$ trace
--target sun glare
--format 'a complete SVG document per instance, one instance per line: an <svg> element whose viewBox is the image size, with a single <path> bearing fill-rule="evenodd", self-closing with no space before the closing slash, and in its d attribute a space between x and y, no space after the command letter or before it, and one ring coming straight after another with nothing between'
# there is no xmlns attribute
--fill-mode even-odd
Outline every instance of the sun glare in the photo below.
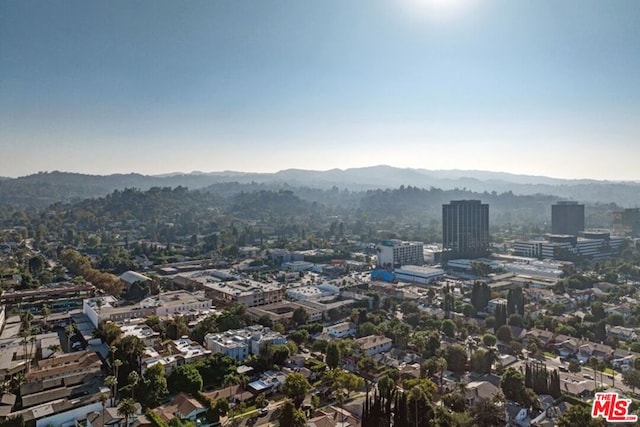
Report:
<svg viewBox="0 0 640 427"><path fill-rule="evenodd" d="M417 17L425 18L440 21L454 18L469 12L477 2L477 0L399 0L408 12Z"/></svg>

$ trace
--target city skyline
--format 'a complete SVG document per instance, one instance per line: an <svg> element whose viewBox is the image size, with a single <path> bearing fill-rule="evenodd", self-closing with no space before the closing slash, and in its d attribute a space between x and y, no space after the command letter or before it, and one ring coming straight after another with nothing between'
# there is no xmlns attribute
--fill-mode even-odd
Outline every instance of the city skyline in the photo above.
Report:
<svg viewBox="0 0 640 427"><path fill-rule="evenodd" d="M481 170L574 179L640 180L634 160L640 155L640 62L640 3L584 1L517 3L500 0L381 0L362 2L329 1L303 5L296 1L236 2L67 2L62 5L41 1L11 1L3 3L0 24L0 176L13 177L54 170L96 174L125 173L161 174L179 171L222 171L271 172L292 168L315 170L341 169L386 164L402 168Z"/></svg>

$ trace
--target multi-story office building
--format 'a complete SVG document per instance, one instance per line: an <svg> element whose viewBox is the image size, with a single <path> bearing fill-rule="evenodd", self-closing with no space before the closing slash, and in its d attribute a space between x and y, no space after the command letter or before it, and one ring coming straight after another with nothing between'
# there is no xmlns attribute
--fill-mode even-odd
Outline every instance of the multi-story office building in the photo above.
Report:
<svg viewBox="0 0 640 427"><path fill-rule="evenodd" d="M566 235L548 235L547 240L543 241L538 240L532 241L523 240L515 241L513 245L514 255L545 259L568 260L574 260L579 258L592 259L606 259L610 258L619 252L621 245L625 238L612 236L607 231L585 231L580 233L580 236Z"/></svg>
<svg viewBox="0 0 640 427"><path fill-rule="evenodd" d="M279 302L283 300L284 294L284 288L276 284L268 283L264 283L247 279L243 279L225 282L213 282L205 283L205 294L207 298L211 298L215 304L228 305L236 303L240 303L250 307L260 306Z"/></svg>
<svg viewBox="0 0 640 427"><path fill-rule="evenodd" d="M489 245L489 205L481 203L479 200L460 200L451 202L442 206L443 212L443 248L444 252L448 252L448 258L456 257L459 258L471 258L482 257L488 253Z"/></svg>
<svg viewBox="0 0 640 427"><path fill-rule="evenodd" d="M378 257L378 265L381 267L390 267L406 265L424 265L424 246L422 242L411 242L394 239L383 240L377 247Z"/></svg>
<svg viewBox="0 0 640 427"><path fill-rule="evenodd" d="M613 232L617 235L621 236L640 237L640 209L636 208L631 208L613 212Z"/></svg>
<svg viewBox="0 0 640 427"><path fill-rule="evenodd" d="M560 201L552 206L552 234L563 235L571 235L575 236L585 229L585 222L584 205L578 203L573 201Z"/></svg>

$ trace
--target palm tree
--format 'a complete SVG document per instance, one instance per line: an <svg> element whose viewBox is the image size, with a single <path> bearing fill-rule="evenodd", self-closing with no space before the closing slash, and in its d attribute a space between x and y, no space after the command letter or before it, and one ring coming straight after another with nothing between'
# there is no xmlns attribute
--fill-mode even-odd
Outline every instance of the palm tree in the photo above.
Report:
<svg viewBox="0 0 640 427"><path fill-rule="evenodd" d="M52 353L48 356L50 357L54 356L56 352L57 352L61 350L61 345L59 344L53 344L47 347L47 349Z"/></svg>
<svg viewBox="0 0 640 427"><path fill-rule="evenodd" d="M113 375L117 378L118 378L119 368L124 363L119 359L115 359L113 362Z"/></svg>
<svg viewBox="0 0 640 427"><path fill-rule="evenodd" d="M26 361L26 369L28 369L28 352L27 350L29 341L28 340L30 334L29 330L21 330L20 333L21 340L20 343L23 347L23 355Z"/></svg>
<svg viewBox="0 0 640 427"><path fill-rule="evenodd" d="M105 393L101 393L100 397L99 399L102 405L102 424L105 425L105 412L106 404L109 399L109 396Z"/></svg>
<svg viewBox="0 0 640 427"><path fill-rule="evenodd" d="M443 373L447 368L447 360L442 357L437 357L435 361L435 365L439 373L438 391L441 393L442 391Z"/></svg>
<svg viewBox="0 0 640 427"><path fill-rule="evenodd" d="M70 346L71 348L70 340L71 342L71 337L74 333L75 332L75 328L74 324L70 324L65 327L65 331L67 338L67 350L69 351L71 350Z"/></svg>
<svg viewBox="0 0 640 427"><path fill-rule="evenodd" d="M597 388L597 371L599 364L599 363L598 359L594 357L590 357L589 362L589 364L593 371L594 375L594 388L598 389Z"/></svg>
<svg viewBox="0 0 640 427"><path fill-rule="evenodd" d="M136 387L139 381L139 376L137 372L133 371L129 373L128 378L128 383L131 388L131 399L135 401L135 397L134 395L135 391L135 387Z"/></svg>
<svg viewBox="0 0 640 427"><path fill-rule="evenodd" d="M29 357L28 366L30 366L33 359L35 357L34 350L35 343L37 342L37 339L35 335L31 335L29 339L30 344L30 348Z"/></svg>
<svg viewBox="0 0 640 427"><path fill-rule="evenodd" d="M134 400L129 398L124 398L120 403L117 410L117 413L125 417L125 427L128 427L129 423L129 418L136 414L137 409Z"/></svg>
<svg viewBox="0 0 640 427"><path fill-rule="evenodd" d="M104 381L105 385L109 387L111 394L112 403L110 404L114 405L115 403L115 389L117 386L117 382L118 384L117 378L114 376L107 376Z"/></svg>
<svg viewBox="0 0 640 427"><path fill-rule="evenodd" d="M42 308L41 306L40 314L42 318L44 324L47 325L47 320L51 313L51 309L50 308L47 304L43 304Z"/></svg>
<svg viewBox="0 0 640 427"><path fill-rule="evenodd" d="M31 328L31 322L33 321L34 317L32 313L28 311L22 311L20 314L21 330L25 331L29 331Z"/></svg>

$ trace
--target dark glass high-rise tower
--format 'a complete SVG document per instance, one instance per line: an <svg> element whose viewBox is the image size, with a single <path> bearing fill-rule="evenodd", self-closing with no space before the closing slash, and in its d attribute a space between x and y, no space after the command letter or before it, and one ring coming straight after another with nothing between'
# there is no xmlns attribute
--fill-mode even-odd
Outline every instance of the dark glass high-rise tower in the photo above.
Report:
<svg viewBox="0 0 640 427"><path fill-rule="evenodd" d="M552 234L568 235L572 235L576 236L580 232L585 230L585 220L584 205L573 201L560 201L552 206Z"/></svg>
<svg viewBox="0 0 640 427"><path fill-rule="evenodd" d="M455 257L462 258L472 258L481 257L487 255L489 250L489 204L483 204L478 200L460 200L458 201L452 201L448 204L443 205L443 250L450 253L446 257L450 259Z"/></svg>

